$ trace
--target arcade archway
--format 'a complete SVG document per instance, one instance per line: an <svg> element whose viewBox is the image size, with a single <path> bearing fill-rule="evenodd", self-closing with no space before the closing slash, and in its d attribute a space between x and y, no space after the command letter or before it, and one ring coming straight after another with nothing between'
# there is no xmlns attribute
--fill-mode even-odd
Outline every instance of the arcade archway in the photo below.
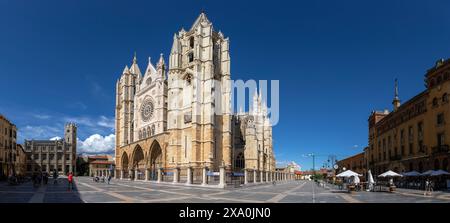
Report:
<svg viewBox="0 0 450 223"><path fill-rule="evenodd" d="M157 174L158 168L162 168L163 167L162 158L162 150L160 144L155 140L152 144L150 148L149 159L149 168L150 174L149 178L152 180L156 180L157 178Z"/></svg>
<svg viewBox="0 0 450 223"><path fill-rule="evenodd" d="M144 180L145 178L145 164L144 153L142 149L139 145L136 145L135 149L133 150L133 154L132 167L134 171L134 173L132 174L136 175L132 177L135 179Z"/></svg>

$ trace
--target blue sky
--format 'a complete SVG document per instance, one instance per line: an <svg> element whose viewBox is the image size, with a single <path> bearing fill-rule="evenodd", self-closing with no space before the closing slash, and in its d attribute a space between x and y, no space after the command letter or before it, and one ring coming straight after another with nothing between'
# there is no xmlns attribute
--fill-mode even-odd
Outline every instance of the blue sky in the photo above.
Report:
<svg viewBox="0 0 450 223"><path fill-rule="evenodd" d="M173 34L183 27L189 28L203 8L216 28L230 38L232 79L280 80L280 123L274 127L274 150L280 164L295 159L305 170L312 167L311 159L301 155L313 152L318 154L316 165L321 166L329 154L336 154L338 159L360 152L367 143L367 117L373 109L391 109L394 79L399 78L400 97L405 101L424 89L423 74L440 58L449 58L450 16L448 12L450 1L269 1L256 4L252 1L87 1L46 1L0 0L0 75L1 79L0 111L18 125L20 138L49 138L62 135L64 121L76 121L79 126L79 137L85 148L99 147L98 152L107 151L113 141L115 82L126 65L131 63L133 52L137 51L138 61L142 70L146 65L147 57L151 56L155 62L161 52L167 58L171 47Z"/></svg>

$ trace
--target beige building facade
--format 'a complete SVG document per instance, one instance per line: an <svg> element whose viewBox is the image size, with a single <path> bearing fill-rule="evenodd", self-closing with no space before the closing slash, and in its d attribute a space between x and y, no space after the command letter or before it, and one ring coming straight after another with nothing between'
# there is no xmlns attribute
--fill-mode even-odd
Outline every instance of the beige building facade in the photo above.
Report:
<svg viewBox="0 0 450 223"><path fill-rule="evenodd" d="M4 116L0 114L0 179L8 176L12 174L16 173L16 165L19 161L18 157L20 150L17 143L17 129L16 125L11 122Z"/></svg>
<svg viewBox="0 0 450 223"><path fill-rule="evenodd" d="M410 171L416 171L423 172L429 170L435 170L442 169L450 172L449 164L450 154L449 146L450 142L450 105L449 101L450 87L450 60L439 60L434 67L428 70L425 75L425 83L426 89L401 105L398 92L397 83L395 89L395 96L393 102L393 111L376 111L372 112L369 118L369 145L365 150L365 156L369 167L376 175L388 170L399 172Z"/></svg>
<svg viewBox="0 0 450 223"><path fill-rule="evenodd" d="M234 114L231 105L231 82L229 40L221 32L217 32L204 13L201 13L189 30L182 29L174 34L172 47L167 66L162 53L155 67L149 59L146 69L141 73L135 54L130 67L126 66L116 85L116 147L115 151L116 163L116 176L121 178L147 180L157 180L160 175L181 177L181 181L194 182L206 175L213 177L217 173L224 170L226 174L254 174L259 179L267 181L275 175L275 160L272 144L272 127L269 120L267 109L260 93L253 96L251 112Z"/></svg>
<svg viewBox="0 0 450 223"><path fill-rule="evenodd" d="M50 172L57 170L60 174L64 174L66 175L71 172L76 173L76 167L77 133L77 126L73 123L66 123L64 130L64 138L55 140L25 140L24 147L27 157L27 173L30 174L41 171L44 172Z"/></svg>

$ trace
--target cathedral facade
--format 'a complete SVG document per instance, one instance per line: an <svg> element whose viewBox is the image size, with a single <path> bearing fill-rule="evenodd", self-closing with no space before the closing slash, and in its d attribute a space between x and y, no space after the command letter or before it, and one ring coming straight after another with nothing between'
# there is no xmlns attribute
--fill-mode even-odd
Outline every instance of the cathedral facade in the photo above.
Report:
<svg viewBox="0 0 450 223"><path fill-rule="evenodd" d="M162 53L155 67L149 59L146 69L142 73L135 54L130 67L126 66L116 85L116 150L116 177L145 180L156 180L158 175L171 176L176 170L180 178L189 177L188 171L193 171L194 178L204 169L213 174L222 167L229 173L241 173L247 170L267 180L275 170L275 159L272 146L272 127L269 120L267 109L260 93L253 96L251 112L234 114L231 104L232 90L230 67L229 40L220 32L216 32L205 14L202 12L188 31L182 29L174 35L172 48L167 66Z"/></svg>

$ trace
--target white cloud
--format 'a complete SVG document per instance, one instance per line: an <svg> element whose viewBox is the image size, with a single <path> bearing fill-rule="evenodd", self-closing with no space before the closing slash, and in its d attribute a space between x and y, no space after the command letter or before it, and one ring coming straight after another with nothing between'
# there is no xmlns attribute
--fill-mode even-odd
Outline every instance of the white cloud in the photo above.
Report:
<svg viewBox="0 0 450 223"><path fill-rule="evenodd" d="M63 139L61 137L57 136L51 138L48 140L58 140Z"/></svg>
<svg viewBox="0 0 450 223"><path fill-rule="evenodd" d="M18 136L23 139L43 139L53 137L59 134L62 130L58 128L51 126L44 125L40 126L34 126L28 125L22 128L19 128L19 135Z"/></svg>
<svg viewBox="0 0 450 223"><path fill-rule="evenodd" d="M107 136L102 136L99 134L93 134L87 138L83 141L79 139L77 139L78 154L79 153L88 153L92 154L101 153L113 153L115 148L115 135L111 134Z"/></svg>
<svg viewBox="0 0 450 223"><path fill-rule="evenodd" d="M63 120L65 122L72 122L78 125L84 125L90 127L95 127L95 121L92 121L92 119L88 117L81 116L79 117L64 117Z"/></svg>
<svg viewBox="0 0 450 223"><path fill-rule="evenodd" d="M51 118L51 116L50 115L40 114L33 114L32 116L38 119L46 120L47 119Z"/></svg>
<svg viewBox="0 0 450 223"><path fill-rule="evenodd" d="M115 126L115 122L114 118L108 118L104 116L100 116L100 120L98 120L97 125L101 126L102 127L110 128L110 129L114 130Z"/></svg>

